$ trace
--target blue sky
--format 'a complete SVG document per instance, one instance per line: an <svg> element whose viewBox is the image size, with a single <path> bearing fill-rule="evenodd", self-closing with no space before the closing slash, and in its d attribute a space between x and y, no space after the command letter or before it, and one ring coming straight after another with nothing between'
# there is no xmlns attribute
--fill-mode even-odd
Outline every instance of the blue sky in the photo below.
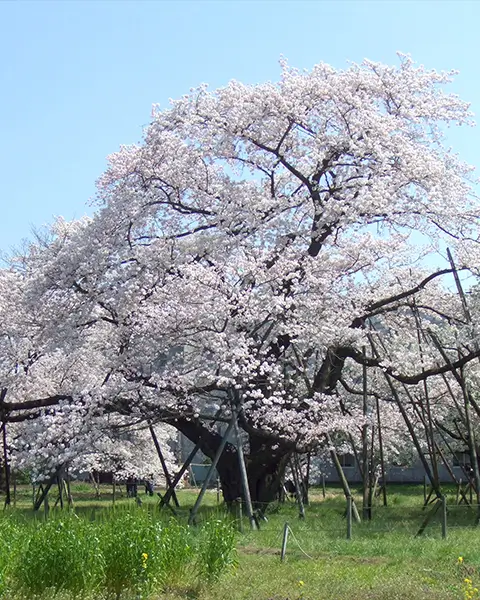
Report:
<svg viewBox="0 0 480 600"><path fill-rule="evenodd" d="M139 141L154 102L166 107L169 99L178 97L204 81L217 88L234 79L252 83L279 78L279 57L284 54L295 67L308 68L321 60L341 69L350 61L359 62L365 58L394 64L397 51L411 54L415 61L437 69L458 69L460 73L451 89L472 104L473 111L480 115L480 35L480 1L326 1L230 0L140 1L4 1L0 3L0 172L1 190L0 251L8 251L59 214L70 220L92 211L87 202L95 193L95 181L105 168L105 157L121 145ZM464 159L480 168L479 130L464 128L451 133L449 141Z"/></svg>

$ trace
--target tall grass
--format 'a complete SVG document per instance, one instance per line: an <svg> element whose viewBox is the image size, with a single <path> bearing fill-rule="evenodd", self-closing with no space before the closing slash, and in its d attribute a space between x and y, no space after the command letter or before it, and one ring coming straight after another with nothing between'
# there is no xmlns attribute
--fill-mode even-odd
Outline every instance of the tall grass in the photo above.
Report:
<svg viewBox="0 0 480 600"><path fill-rule="evenodd" d="M126 512L109 519L105 519L100 525L96 524L99 538L99 547L103 565L102 583L105 590L112 593L115 598L120 598L123 591L135 589L141 591L153 579L158 568L162 533L162 524L153 520L149 514L140 511L135 513Z"/></svg>
<svg viewBox="0 0 480 600"><path fill-rule="evenodd" d="M159 550L159 561L157 575L164 587L172 588L190 582L193 574L190 570L191 564L198 550L192 530L176 521L172 519L164 529Z"/></svg>
<svg viewBox="0 0 480 600"><path fill-rule="evenodd" d="M470 525L475 523L476 507L454 506L455 496L450 492L448 515L448 538L443 541L438 516L431 520L424 536L414 537L430 506L424 511L421 488L389 489L389 507L375 506L373 522L353 525L353 540L346 540L345 500L340 491L330 488L325 499L314 492L304 520L298 519L298 508L292 503L271 508L259 531L237 534L212 495L199 515L201 526L190 528L185 523L195 492L179 492L181 507L179 520L170 520L147 500L141 508L117 502L115 510L95 508L89 504L76 515L53 514L48 522L19 517L19 512L0 514L0 600L11 600L175 600L254 600L336 600L341 597L364 600L464 600L464 579L472 580L472 591L480 582L480 538ZM283 527L287 520L294 535L290 534L286 562L281 563L279 556ZM233 571L238 559L239 567L234 586L223 574Z"/></svg>
<svg viewBox="0 0 480 600"><path fill-rule="evenodd" d="M144 598L164 590L186 589L215 581L234 564L235 536L230 525L217 521L208 522L199 529L192 529L174 520L165 523L150 511L111 511L99 521L80 518L73 514L55 518L48 521L16 520L12 517L1 519L0 528L0 598L11 598L13 593L22 598L49 597L64 594L68 597Z"/></svg>
<svg viewBox="0 0 480 600"><path fill-rule="evenodd" d="M2 518L0 533L0 596L4 594L8 588L8 584L9 574L17 560L17 555L22 547L22 543L24 538L23 534L23 530L19 523L12 517Z"/></svg>
<svg viewBox="0 0 480 600"><path fill-rule="evenodd" d="M199 547L198 558L198 565L200 574L203 579L209 583L217 581L224 572L229 569L234 569L237 565L237 556L235 548L236 539L236 535L233 524L224 520L212 519L203 526L202 535L202 542Z"/></svg>
<svg viewBox="0 0 480 600"><path fill-rule="evenodd" d="M18 588L30 596L42 594L48 589L71 592L76 595L92 590L99 581L102 566L98 540L90 524L72 516L60 520L54 519L47 522L37 522L20 526L21 532L17 530L17 545L12 567L7 574Z"/></svg>

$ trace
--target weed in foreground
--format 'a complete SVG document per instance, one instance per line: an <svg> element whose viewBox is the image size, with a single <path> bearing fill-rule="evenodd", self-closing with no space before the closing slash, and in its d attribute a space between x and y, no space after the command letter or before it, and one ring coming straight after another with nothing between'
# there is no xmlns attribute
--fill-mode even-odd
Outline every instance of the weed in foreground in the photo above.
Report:
<svg viewBox="0 0 480 600"><path fill-rule="evenodd" d="M212 519L203 526L201 534L201 541L198 558L198 566L201 577L208 583L216 582L226 570L233 569L237 566L236 541L236 533L232 523L217 519Z"/></svg>
<svg viewBox="0 0 480 600"><path fill-rule="evenodd" d="M73 517L60 520L54 519L45 523L36 523L23 527L24 546L18 548L11 570L7 573L11 579L15 588L20 590L29 597L42 594L48 589L70 591L73 595L92 591L98 583L101 570L101 560L99 552L99 541L91 524Z"/></svg>

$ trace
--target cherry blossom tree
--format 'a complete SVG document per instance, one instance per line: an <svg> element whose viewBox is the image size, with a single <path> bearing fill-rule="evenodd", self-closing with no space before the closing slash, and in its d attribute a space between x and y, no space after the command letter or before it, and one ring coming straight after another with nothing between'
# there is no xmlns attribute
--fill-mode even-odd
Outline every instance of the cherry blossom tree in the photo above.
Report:
<svg viewBox="0 0 480 600"><path fill-rule="evenodd" d="M440 281L452 271L448 263L430 270L426 265L440 263L445 239L476 239L478 207L471 192L471 169L443 144L443 130L450 125L470 125L469 105L444 90L454 73L438 73L415 65L409 57L400 56L396 68L366 61L342 71L321 63L305 73L283 64L281 82L247 86L235 81L212 93L203 85L164 110L156 107L141 144L124 148L110 157L108 168L98 182L97 211L91 219L74 223L56 222L51 243L32 249L24 261L26 298L40 310L50 348L61 348L64 359L90 365L71 379L71 390L51 379L46 398L62 394L102 411L171 423L213 459L223 435L218 425L237 413L247 440L247 466L251 496L259 503L272 500L292 452L332 445L335 432L353 433L358 424L358 412L342 410L341 388L354 395L365 366L404 386L422 385L423 380L461 368L480 353L468 344L446 363L432 344L420 352L405 315L413 306L429 324L435 318L454 328L460 305L455 295L446 293ZM242 494L235 445L229 442L217 465L227 502Z"/></svg>

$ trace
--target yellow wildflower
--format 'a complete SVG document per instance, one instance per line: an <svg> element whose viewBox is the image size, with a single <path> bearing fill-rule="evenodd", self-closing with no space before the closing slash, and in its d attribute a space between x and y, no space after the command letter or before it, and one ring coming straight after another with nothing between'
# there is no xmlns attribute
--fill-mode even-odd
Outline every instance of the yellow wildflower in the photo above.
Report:
<svg viewBox="0 0 480 600"><path fill-rule="evenodd" d="M458 559L458 564L462 564L464 561L463 557L461 556L459 556Z"/></svg>

